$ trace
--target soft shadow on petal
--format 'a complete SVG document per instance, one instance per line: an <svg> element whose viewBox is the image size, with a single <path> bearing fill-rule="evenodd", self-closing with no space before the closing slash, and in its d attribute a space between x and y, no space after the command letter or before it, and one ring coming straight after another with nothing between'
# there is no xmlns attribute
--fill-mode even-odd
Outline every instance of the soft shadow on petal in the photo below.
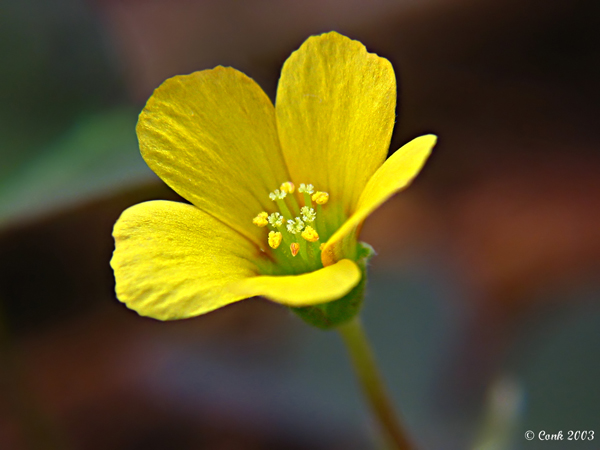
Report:
<svg viewBox="0 0 600 450"><path fill-rule="evenodd" d="M231 68L219 67L183 76L177 76L167 80L153 93L139 117L137 131L141 152L149 167L178 193L197 206L258 243L264 241L263 230L251 225L252 219L259 212L273 207L267 195L289 177L280 148L276 128L274 107L268 97L254 81L242 73Z"/></svg>
<svg viewBox="0 0 600 450"><path fill-rule="evenodd" d="M328 241L322 252L322 261L325 267L345 257L345 242L356 233L357 229L368 216L377 208L393 195L409 185L422 168L437 140L435 135L426 135L417 138L406 144L389 157L369 181L360 197L356 210L348 220L334 234Z"/></svg>
<svg viewBox="0 0 600 450"><path fill-rule="evenodd" d="M254 276L259 272L255 262L264 257L253 243L232 229L208 214L191 205L167 201L152 201L136 205L124 211L115 225L113 233L116 245L111 264L115 273L117 297L138 314L162 320L187 318L203 314L247 297L242 294L231 292L227 287L245 278Z"/></svg>
<svg viewBox="0 0 600 450"><path fill-rule="evenodd" d="M358 284L361 278L361 272L358 266L352 261L345 259L334 264L316 271L299 275L283 276L260 276L246 279L231 287L231 291L244 297L263 296L275 302L290 306L309 306L336 300L342 297Z"/></svg>
<svg viewBox="0 0 600 450"><path fill-rule="evenodd" d="M293 179L297 183L312 183L317 189L328 191L332 200L342 201L346 216L354 209L361 193L369 179L386 158L395 119L396 89L395 76L391 65L388 60L367 52L362 44L332 31L326 34L310 37L284 64L278 87L276 105L277 125L284 155Z"/></svg>

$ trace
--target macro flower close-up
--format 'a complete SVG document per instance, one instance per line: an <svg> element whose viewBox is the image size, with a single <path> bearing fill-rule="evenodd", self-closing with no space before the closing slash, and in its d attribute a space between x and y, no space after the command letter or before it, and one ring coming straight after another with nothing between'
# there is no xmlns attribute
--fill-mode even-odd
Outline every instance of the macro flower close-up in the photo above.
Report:
<svg viewBox="0 0 600 450"><path fill-rule="evenodd" d="M29 0L0 6L0 152L0 449L175 450L543 450L562 435L565 449L598 450L600 364L592 356L600 350L600 145L598 95L600 40L597 1L518 2L513 0L379 1L174 0L130 1Z"/></svg>
<svg viewBox="0 0 600 450"><path fill-rule="evenodd" d="M137 130L141 153L151 169L190 204L168 201L152 201L135 205L124 212L114 227L116 247L111 264L115 272L117 297L137 313L163 320L193 317L246 298L258 296L292 307L311 323L323 327L338 325L354 316L360 307L366 273L366 262L373 250L357 240L363 221L388 198L409 184L424 164L436 140L434 135L421 136L406 144L386 160L394 123L397 91L394 71L388 60L368 52L361 43L333 32L309 38L284 64L277 89L276 106L251 78L232 68L218 67L168 79L152 94L139 118Z"/></svg>

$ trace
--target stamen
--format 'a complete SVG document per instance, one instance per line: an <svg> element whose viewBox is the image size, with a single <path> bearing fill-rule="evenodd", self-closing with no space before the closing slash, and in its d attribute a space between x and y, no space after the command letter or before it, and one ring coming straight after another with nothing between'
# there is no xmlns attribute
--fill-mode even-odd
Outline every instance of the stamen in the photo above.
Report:
<svg viewBox="0 0 600 450"><path fill-rule="evenodd" d="M285 198L287 194L285 191L281 191L278 189L275 190L275 191L269 194L269 197L272 201L281 200Z"/></svg>
<svg viewBox="0 0 600 450"><path fill-rule="evenodd" d="M315 242L319 240L319 236L317 232L311 226L307 226L301 234L302 237L306 240L310 242Z"/></svg>
<svg viewBox="0 0 600 450"><path fill-rule="evenodd" d="M323 205L327 203L329 198L329 194L326 192L318 191L313 195L312 196L312 200L318 204Z"/></svg>
<svg viewBox="0 0 600 450"><path fill-rule="evenodd" d="M284 222L284 218L280 213L276 212L268 216L268 223L272 226L278 228L282 226Z"/></svg>
<svg viewBox="0 0 600 450"><path fill-rule="evenodd" d="M312 184L301 184L297 186L291 181L284 181L279 188L268 194L269 198L277 205L276 212L270 213L262 211L253 219L253 223L261 228L269 225L267 242L270 248L279 250L274 253L275 259L294 273L300 273L304 270L313 270L321 266L319 254L324 248L325 244L320 242L322 238L325 242L329 234L327 228L326 218L327 214L323 214L324 206L329 201L329 193L322 191L316 191ZM296 259L290 258L290 252L292 257L301 256Z"/></svg>
<svg viewBox="0 0 600 450"><path fill-rule="evenodd" d="M253 224L254 224L260 227L263 227L267 225L268 221L267 222L268 213L264 211L260 213L252 220Z"/></svg>
<svg viewBox="0 0 600 450"><path fill-rule="evenodd" d="M268 243L271 248L276 249L278 248L281 243L282 239L282 232L270 231L268 237Z"/></svg>
<svg viewBox="0 0 600 450"><path fill-rule="evenodd" d="M295 185L290 181L289 181L282 183L280 187L280 190L288 194L290 194L294 193L295 189Z"/></svg>
<svg viewBox="0 0 600 450"><path fill-rule="evenodd" d="M298 192L302 193L313 194L314 190L314 186L311 184L305 185L307 184L301 183L298 189Z"/></svg>

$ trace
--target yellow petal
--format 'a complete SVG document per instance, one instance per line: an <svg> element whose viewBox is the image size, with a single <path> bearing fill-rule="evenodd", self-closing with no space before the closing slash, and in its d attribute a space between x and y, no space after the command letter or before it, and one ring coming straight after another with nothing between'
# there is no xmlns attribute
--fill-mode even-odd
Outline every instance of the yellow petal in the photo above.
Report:
<svg viewBox="0 0 600 450"><path fill-rule="evenodd" d="M369 181L360 198L356 210L352 215L334 234L327 242L322 252L322 261L325 266L331 265L345 256L345 247L349 239L353 239L357 229L368 216L377 208L393 195L402 189L408 186L421 169L436 142L436 135L426 135L417 138L406 144L394 153L379 169Z"/></svg>
<svg viewBox="0 0 600 450"><path fill-rule="evenodd" d="M126 210L116 223L113 232L116 248L111 261L116 280L116 290L119 300L140 314L162 320L185 318L199 315L247 297L242 294L232 292L227 288L240 280L256 275L259 271L253 261L259 261L259 250L249 240L211 216L191 205L166 201L153 201L136 205Z"/></svg>
<svg viewBox="0 0 600 450"><path fill-rule="evenodd" d="M149 167L178 193L198 207L221 220L231 227L258 243L264 240L264 231L250 224L259 211L273 209L267 194L289 178L277 136L274 107L268 97L252 79L231 68L219 67L169 79L156 89L139 117L137 129L141 152Z"/></svg>
<svg viewBox="0 0 600 450"><path fill-rule="evenodd" d="M349 292L361 280L361 272L357 265L352 261L345 259L334 264L316 271L299 275L283 276L260 276L243 280L233 287L230 290L244 297L263 296L271 300L285 305L298 307L314 305L339 299Z"/></svg>
<svg viewBox="0 0 600 450"><path fill-rule="evenodd" d="M369 179L386 158L395 117L396 85L393 69L389 61L374 54L368 53L362 44L332 31L324 35L310 37L284 64L278 87L276 104L277 124L282 148L293 180L298 183L312 183L316 189L329 192L332 200L343 201L343 207L346 214L353 210L364 187Z"/></svg>

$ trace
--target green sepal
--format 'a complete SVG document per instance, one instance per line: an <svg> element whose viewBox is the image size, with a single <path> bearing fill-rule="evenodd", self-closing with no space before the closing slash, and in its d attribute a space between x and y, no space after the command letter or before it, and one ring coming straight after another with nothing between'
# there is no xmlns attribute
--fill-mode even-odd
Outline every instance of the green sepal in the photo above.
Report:
<svg viewBox="0 0 600 450"><path fill-rule="evenodd" d="M367 275L367 266L368 262L375 252L369 244L359 242L357 246L357 258L356 262L361 271L361 281L347 294L339 299L323 304L305 307L291 307L290 309L299 316L307 323L321 329L329 329L334 328L350 320L356 316L361 309L365 294Z"/></svg>

